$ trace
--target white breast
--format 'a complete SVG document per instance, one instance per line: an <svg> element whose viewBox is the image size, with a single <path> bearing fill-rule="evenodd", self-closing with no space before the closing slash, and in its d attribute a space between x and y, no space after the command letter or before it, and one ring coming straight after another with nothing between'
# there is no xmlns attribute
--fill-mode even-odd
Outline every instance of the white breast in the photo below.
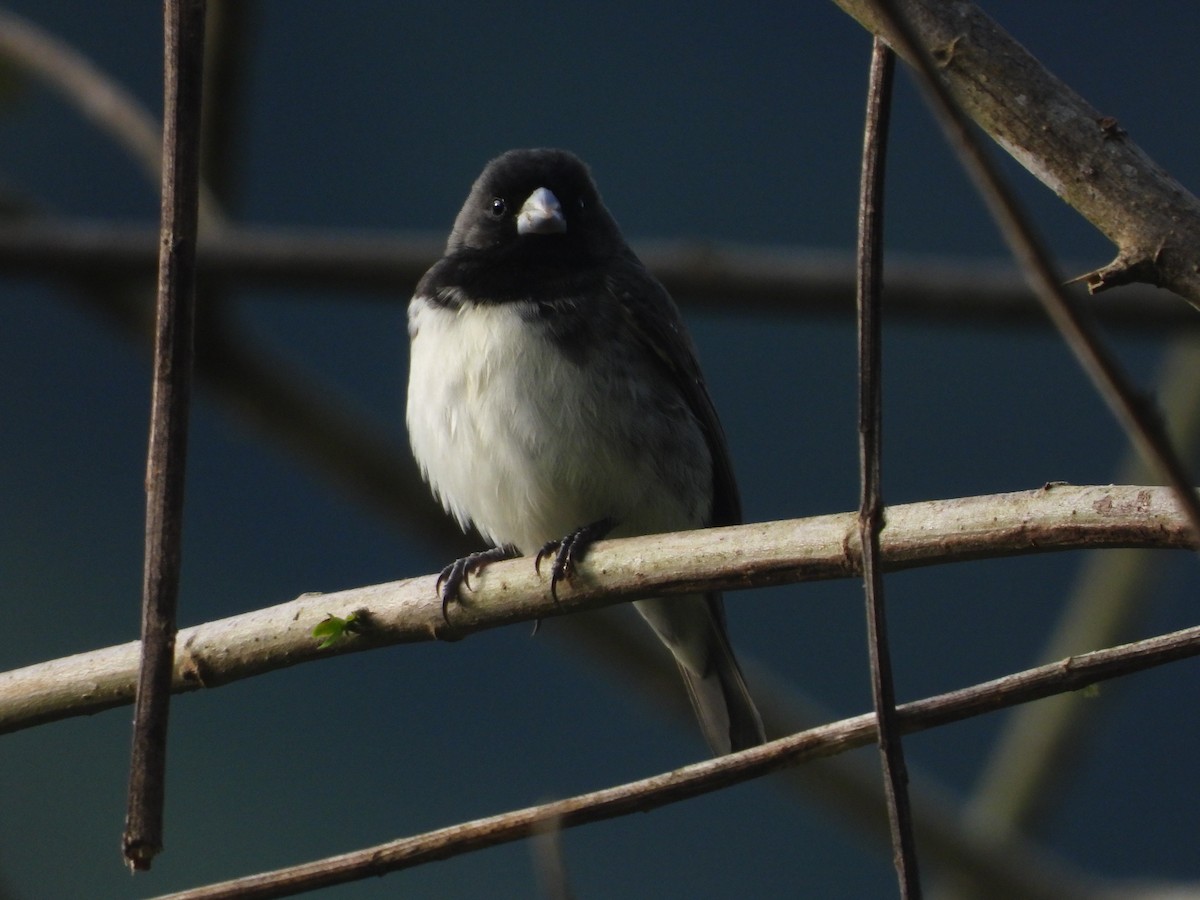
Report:
<svg viewBox="0 0 1200 900"><path fill-rule="evenodd" d="M406 421L415 457L440 500L464 527L471 521L488 540L530 552L580 526L612 515L619 523L615 534L647 533L703 525L711 503L711 463L705 440L689 414L617 358L600 353L586 369L562 354L536 323L524 320L513 305L464 306L454 310L416 297L410 306L411 360ZM664 401L672 421L660 422Z"/></svg>

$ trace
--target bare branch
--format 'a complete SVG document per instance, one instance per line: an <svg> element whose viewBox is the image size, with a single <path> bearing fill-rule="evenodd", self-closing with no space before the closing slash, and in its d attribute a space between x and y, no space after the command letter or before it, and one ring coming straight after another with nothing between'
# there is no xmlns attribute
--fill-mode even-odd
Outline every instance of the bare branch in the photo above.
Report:
<svg viewBox="0 0 1200 900"><path fill-rule="evenodd" d="M1196 532L1200 536L1200 497L1196 492L1187 466L1172 446L1163 424L1151 402L1139 393L1114 354L1105 345L1088 310L1063 290L1049 255L990 157L985 153L976 134L939 73L937 61L904 16L895 0L872 0L880 19L910 60L932 110L946 138L972 180L1034 291L1075 357L1132 442L1173 487Z"/></svg>
<svg viewBox="0 0 1200 900"><path fill-rule="evenodd" d="M440 256L444 235L313 231L230 225L201 234L198 265L201 277L306 291L360 290L394 302L408 297L420 276ZM854 307L854 263L851 254L827 249L750 247L707 240L637 241L637 253L680 302L712 308L789 315L851 315ZM1044 324L1044 315L1016 268L1010 262L893 255L888 258L888 314L979 324ZM92 284L94 280L153 274L156 256L154 230L143 226L63 220L0 223L0 271L55 279L76 278ZM1126 289L1092 297L1088 305L1100 319L1132 330L1200 328L1200 318L1162 291L1134 284Z"/></svg>
<svg viewBox="0 0 1200 900"><path fill-rule="evenodd" d="M0 11L0 56L40 79L76 108L105 134L110 136L140 163L155 185L161 180L162 162L162 139L160 124L132 95L75 49L29 20L8 11ZM206 224L219 225L219 208L205 186L200 185L200 217Z"/></svg>
<svg viewBox="0 0 1200 900"><path fill-rule="evenodd" d="M647 597L715 589L728 590L855 576L857 515L845 513L802 519L598 542L569 585L560 585L556 602L529 559L495 563L474 578L466 603L450 607L451 628L446 627L432 575L327 594L304 595L291 602L180 630L173 690L182 692L220 685L324 657L400 643L461 638L481 630ZM1190 549L1195 547L1172 491L1158 487L1115 486L1093 487L1051 486L1032 491L889 506L881 542L884 567L893 570L958 561L1084 548L1119 547ZM133 642L0 673L0 733L127 704L133 696L138 644ZM331 615L345 619L356 613L361 629L329 649L319 649L312 628Z"/></svg>
<svg viewBox="0 0 1200 900"><path fill-rule="evenodd" d="M152 410L146 477L145 563L141 615L141 649L135 709L126 824L122 843L125 858L133 870L149 869L162 844L168 723L176 634L176 612L181 563L186 454L194 351L196 237L197 233L200 131L205 0L167 0L164 6L164 91L166 127L163 134L160 256L155 329Z"/></svg>
<svg viewBox="0 0 1200 900"><path fill-rule="evenodd" d="M1137 280L1163 287L1200 306L1200 202L1139 148L1112 117L1100 113L1060 80L969 1L905 0L898 5L964 111L1029 171L1086 218L1118 247L1115 261L1085 277L1093 290ZM844 10L873 33L883 36L911 65L915 60L899 33L891 28L873 0L834 0Z"/></svg>
<svg viewBox="0 0 1200 900"><path fill-rule="evenodd" d="M1066 694L1013 712L997 737L970 804L969 815L976 831L985 831L1006 838L1016 832L1031 833L1064 788L1062 771L1074 764L1074 750L1083 737L1085 724L1098 713L1097 705L1080 694ZM1138 623L1150 615L1156 594L1154 584L1159 571L1148 554L1119 550L1089 555L1079 571L1059 621L1039 658L1049 660L1108 646L1131 638ZM1173 439L1186 458L1195 458L1200 441L1200 344L1188 338L1176 341L1162 368L1157 393L1166 421L1173 425ZM1118 482L1139 483L1151 477L1147 466L1132 453L1121 466Z"/></svg>
<svg viewBox="0 0 1200 900"><path fill-rule="evenodd" d="M860 715L746 750L623 785L465 823L301 865L163 896L157 900L215 900L283 897L383 874L528 837L551 823L565 828L657 808L794 766L861 747L877 739L874 715ZM1067 659L938 696L899 706L897 713L903 732L913 733L1007 707L1200 654L1200 626L1127 645Z"/></svg>
<svg viewBox="0 0 1200 900"><path fill-rule="evenodd" d="M1065 859L1028 832L998 834L980 827L964 810L958 791L947 786L939 776L917 765L910 771L912 812L924 877L933 872L941 880L952 876L956 886L977 888L981 896L1027 900L1092 900L1097 894L1084 866ZM824 760L820 765L789 770L779 779L796 801L806 804L819 803L860 833L886 848L889 837L889 822L876 762L865 754L850 754ZM803 694L803 690L750 660L747 674L755 690L765 722L779 734L792 734L833 720L837 717ZM1037 708L1064 695L1018 708ZM930 893L943 898L943 893L935 887Z"/></svg>
<svg viewBox="0 0 1200 900"><path fill-rule="evenodd" d="M112 80L75 49L27 19L6 10L0 12L0 55L23 70L37 77L78 108L80 112L103 132L112 136L158 181L160 177L162 141L159 124L133 96Z"/></svg>
<svg viewBox="0 0 1200 900"><path fill-rule="evenodd" d="M1028 900L1091 900L1096 896L1090 879L1081 868L1064 860L1026 834L999 834L983 829L963 813L959 795L918 766L910 774L913 818L924 862L941 876L953 872L957 884L986 885L992 896ZM693 728L694 716L688 701L679 693L673 661L662 654L657 641L639 622L615 609L610 614L560 617L548 630L548 636L567 640L573 658L595 662L638 698L653 699L659 712L670 711L680 728ZM835 817L885 847L889 838L888 818L876 761L865 754L850 754L824 760L819 766L788 769L777 784L801 804L822 803ZM796 685L749 657L742 663L769 734L792 734L835 720L835 716ZM1162 562L1159 554L1130 550L1136 554ZM1055 698L1034 704L1034 708L1054 702ZM1127 551L1109 550L1102 555L1116 555Z"/></svg>
<svg viewBox="0 0 1200 900"><path fill-rule="evenodd" d="M885 523L881 476L882 434L882 329L881 312L885 168L895 64L894 54L880 38L874 39L870 61L858 211L857 273L860 491L859 539L865 596L869 657L874 709L877 718L884 790L892 839L893 859L902 899L922 896L904 752L896 717L894 684L887 627L884 585L880 564L880 533Z"/></svg>

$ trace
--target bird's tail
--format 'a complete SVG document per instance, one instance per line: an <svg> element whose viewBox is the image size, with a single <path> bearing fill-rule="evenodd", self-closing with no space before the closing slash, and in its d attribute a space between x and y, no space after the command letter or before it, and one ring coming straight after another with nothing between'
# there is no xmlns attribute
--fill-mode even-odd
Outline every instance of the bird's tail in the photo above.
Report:
<svg viewBox="0 0 1200 900"><path fill-rule="evenodd" d="M658 599L636 602L635 606L672 652L705 738L715 755L721 755L765 743L765 735L760 715L750 695L728 639L720 594L684 596L670 600Z"/></svg>

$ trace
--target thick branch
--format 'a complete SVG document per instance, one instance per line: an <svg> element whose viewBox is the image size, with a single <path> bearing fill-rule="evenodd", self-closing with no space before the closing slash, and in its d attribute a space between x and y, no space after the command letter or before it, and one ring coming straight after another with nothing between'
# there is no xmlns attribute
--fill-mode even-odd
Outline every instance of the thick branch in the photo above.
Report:
<svg viewBox="0 0 1200 900"><path fill-rule="evenodd" d="M474 578L466 603L450 607L451 629L446 629L432 575L329 594L305 595L285 604L179 630L173 690L180 692L216 686L331 655L399 643L460 638L477 631L650 596L696 592L700 588L738 589L857 575L857 516L844 514L596 543L571 583L560 587L556 602L528 558L494 564ZM1047 487L1033 491L890 506L880 544L885 568L890 570L957 561L1061 550L1107 547L1193 548L1186 523L1171 492L1163 487ZM0 733L123 705L132 700L139 644L133 642L0 673ZM362 629L327 649L319 649L311 630L329 615L346 618L357 612Z"/></svg>
<svg viewBox="0 0 1200 900"><path fill-rule="evenodd" d="M947 84L966 113L1028 170L1086 218L1118 247L1117 260L1087 277L1093 291L1134 280L1165 287L1200 306L1200 202L1142 151L1112 117L1099 112L1052 74L972 3L962 0L900 0L897 4L939 66ZM873 33L881 35L904 55L899 39L885 26L874 0L834 0L843 9Z"/></svg>

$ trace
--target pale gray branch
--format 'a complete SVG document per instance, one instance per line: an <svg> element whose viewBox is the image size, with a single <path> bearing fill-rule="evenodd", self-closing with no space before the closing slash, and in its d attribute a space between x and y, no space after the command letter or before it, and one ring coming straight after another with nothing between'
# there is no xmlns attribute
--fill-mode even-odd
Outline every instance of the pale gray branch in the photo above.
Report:
<svg viewBox="0 0 1200 900"><path fill-rule="evenodd" d="M703 588L737 589L850 576L858 573L856 515L840 514L597 543L556 602L528 559L496 563L474 578L465 602L450 606L450 626L444 622L432 575L327 594L304 595L290 602L179 631L174 689L180 692L215 686L330 655L399 643L460 638L480 630L656 595L687 593ZM1031 491L888 507L881 545L886 570L1035 552L1104 547L1192 548L1186 524L1168 488L1127 486L1083 487L1057 485ZM126 704L133 696L138 644L133 642L0 673L0 733ZM357 613L363 628L329 649L319 649L311 630L329 615L345 618Z"/></svg>
<svg viewBox="0 0 1200 900"><path fill-rule="evenodd" d="M1200 306L1200 202L1138 147L1114 119L1094 109L971 3L964 0L899 0L898 5L939 67L946 82L965 112L1031 173L1084 216L1117 246L1117 259L1086 277L1092 290L1139 280L1164 287ZM873 0L834 0L845 12L899 49L901 44L886 26Z"/></svg>

